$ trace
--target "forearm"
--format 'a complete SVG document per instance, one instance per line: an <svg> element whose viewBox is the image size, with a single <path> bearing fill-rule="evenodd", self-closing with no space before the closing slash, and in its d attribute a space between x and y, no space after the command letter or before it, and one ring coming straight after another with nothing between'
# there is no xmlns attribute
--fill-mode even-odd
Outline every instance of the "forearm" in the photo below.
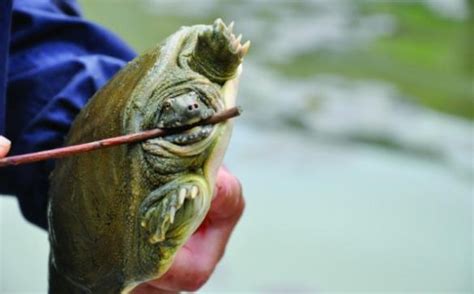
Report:
<svg viewBox="0 0 474 294"><path fill-rule="evenodd" d="M103 29L82 19L70 1L23 1L14 2L7 91L6 122L6 136L13 142L10 155L28 153L61 146L74 118L92 95L128 61L134 57L135 53L115 36ZM22 211L27 219L44 228L46 227L46 212L48 184L48 177L54 166L53 160L17 167L0 169L0 193L15 194L19 199Z"/></svg>

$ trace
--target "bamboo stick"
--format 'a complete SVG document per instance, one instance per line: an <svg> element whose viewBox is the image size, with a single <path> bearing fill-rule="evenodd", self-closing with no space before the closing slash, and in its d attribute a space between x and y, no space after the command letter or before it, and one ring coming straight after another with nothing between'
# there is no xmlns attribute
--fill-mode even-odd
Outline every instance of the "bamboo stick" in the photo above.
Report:
<svg viewBox="0 0 474 294"><path fill-rule="evenodd" d="M143 141L152 138L174 134L187 130L199 125L216 124L226 120L240 115L241 111L239 107L234 107L221 112L220 112L205 120L186 126L176 128L164 129L160 129L158 128L121 136L113 137L91 142L37 152L7 157L0 159L0 167L24 164L36 162L49 159L54 159L69 156L124 144L129 144Z"/></svg>

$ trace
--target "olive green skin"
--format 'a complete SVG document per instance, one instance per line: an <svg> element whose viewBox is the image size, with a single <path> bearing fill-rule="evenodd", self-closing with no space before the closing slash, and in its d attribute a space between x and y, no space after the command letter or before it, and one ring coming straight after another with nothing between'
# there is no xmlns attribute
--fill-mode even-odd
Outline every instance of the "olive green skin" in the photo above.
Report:
<svg viewBox="0 0 474 294"><path fill-rule="evenodd" d="M110 148L58 160L52 174L48 212L51 251L50 256L49 293L126 293L141 282L158 278L169 268L176 252L197 228L207 213L214 191L215 177L231 133L230 121L214 126L208 137L194 144L179 146L158 138L139 143ZM66 141L67 146L140 131L162 125L163 121L157 121L158 113L163 112L163 100L191 92L200 94L208 107L215 112L234 106L242 59L249 46L242 46L220 19L211 26L200 25L182 28L161 44L133 60L96 93L74 121ZM172 211L175 218L170 222Z"/></svg>

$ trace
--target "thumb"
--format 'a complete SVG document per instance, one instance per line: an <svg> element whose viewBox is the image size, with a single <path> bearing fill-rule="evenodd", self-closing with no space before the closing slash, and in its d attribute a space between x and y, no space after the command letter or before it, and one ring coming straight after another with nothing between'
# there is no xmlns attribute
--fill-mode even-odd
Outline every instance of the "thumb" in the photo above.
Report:
<svg viewBox="0 0 474 294"><path fill-rule="evenodd" d="M9 151L11 146L11 141L6 138L2 136L0 136L0 158L5 157Z"/></svg>

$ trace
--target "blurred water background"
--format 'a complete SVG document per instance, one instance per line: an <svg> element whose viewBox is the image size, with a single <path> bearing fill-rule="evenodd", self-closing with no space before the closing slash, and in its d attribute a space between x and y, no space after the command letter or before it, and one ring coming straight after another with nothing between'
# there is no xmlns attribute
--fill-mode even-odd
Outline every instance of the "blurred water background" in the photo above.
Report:
<svg viewBox="0 0 474 294"><path fill-rule="evenodd" d="M247 203L247 209L215 274L204 288L203 293L237 292L284 293L304 292L319 293L349 292L410 293L473 293L473 264L474 88L474 1L452 0L396 1L354 1L332 0L306 1L235 1L81 0L85 15L119 34L140 53L184 25L213 22L217 17L236 22L236 30L252 41L251 51L245 62L238 102L246 112L237 122L225 163L242 181ZM3 197L1 201L1 238L0 293L46 293L47 235L21 220L15 199Z"/></svg>

